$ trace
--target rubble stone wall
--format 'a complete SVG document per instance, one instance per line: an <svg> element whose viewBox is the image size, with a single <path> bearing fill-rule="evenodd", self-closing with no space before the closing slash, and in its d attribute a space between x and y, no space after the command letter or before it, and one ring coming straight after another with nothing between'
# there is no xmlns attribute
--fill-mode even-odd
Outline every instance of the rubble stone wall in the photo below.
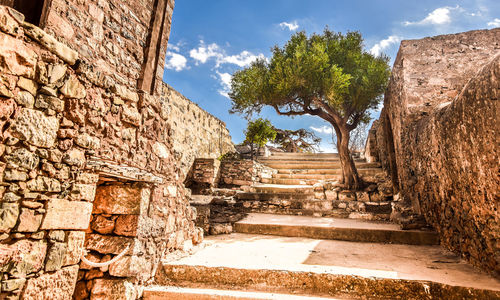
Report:
<svg viewBox="0 0 500 300"><path fill-rule="evenodd" d="M99 0L84 1L78 0L53 0L48 2L46 21L40 26L60 41L74 49L78 49L80 55L90 62L94 72L104 75L114 82L134 88L136 88L148 59L159 67L150 69L157 81L161 83L163 75L163 67L174 5L174 0L163 1L147 0L138 1L128 0L113 0L109 1ZM155 31L161 31L159 37L160 43L156 45L154 39L150 45L150 41L155 38ZM148 47L154 50L151 56L148 51ZM159 12L164 15L156 16Z"/></svg>
<svg viewBox="0 0 500 300"><path fill-rule="evenodd" d="M219 184L224 186L225 185L229 186L236 185L234 186L251 185L254 183L260 182L262 178L272 178L272 174L278 172L275 170L265 166L259 162L254 160L248 159L226 159L221 162L220 171L220 180Z"/></svg>
<svg viewBox="0 0 500 300"><path fill-rule="evenodd" d="M140 296L134 286L152 277L162 255L171 251L185 249L201 240L201 230L194 227L195 212L189 205L173 149L174 137L168 123L169 114L162 114L162 101L160 97L138 92L119 83L103 80L100 72L94 72L84 58L37 27L23 22L22 15L0 5L0 198L0 249L1 297L28 299L71 299L77 281L85 280L85 286L79 285L77 297L92 295L92 299L100 299L112 293ZM84 246L90 251L88 259L95 262L111 260L127 245L131 246L125 256L106 269L78 267Z"/></svg>
<svg viewBox="0 0 500 300"><path fill-rule="evenodd" d="M402 198L411 201L414 211L423 214L428 222L440 233L442 243L450 249L460 253L473 263L487 270L500 274L500 219L498 212L500 181L498 174L499 153L498 140L500 113L499 95L500 65L500 28L496 28L402 42L394 67L376 135L379 158L384 166L388 166L395 186L400 192Z"/></svg>
<svg viewBox="0 0 500 300"><path fill-rule="evenodd" d="M226 153L235 151L234 145L225 123L221 121L201 108L168 85L164 83L160 98L161 108L161 112L166 119L171 129L172 138L175 142L173 148L176 158L180 163L181 172L186 176L196 158L217 158Z"/></svg>

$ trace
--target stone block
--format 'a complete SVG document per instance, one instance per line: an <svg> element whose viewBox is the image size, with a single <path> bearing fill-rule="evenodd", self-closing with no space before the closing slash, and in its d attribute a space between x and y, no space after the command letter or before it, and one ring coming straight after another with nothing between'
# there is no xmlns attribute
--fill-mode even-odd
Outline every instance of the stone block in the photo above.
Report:
<svg viewBox="0 0 500 300"><path fill-rule="evenodd" d="M82 166L86 163L85 153L79 149L73 148L65 153L63 156L62 161L70 165L78 166Z"/></svg>
<svg viewBox="0 0 500 300"><path fill-rule="evenodd" d="M55 179L49 177L43 176L39 176L27 182L27 187L30 191L45 192L61 192L61 185L59 181Z"/></svg>
<svg viewBox="0 0 500 300"><path fill-rule="evenodd" d="M138 102L139 101L139 97L137 93L132 91L128 89L124 86L116 84L111 87L111 91L116 94L120 97L126 100L127 100L134 102Z"/></svg>
<svg viewBox="0 0 500 300"><path fill-rule="evenodd" d="M67 246L65 243L57 242L52 244L47 252L47 256L45 264L45 271L48 272L59 270L63 265L63 261L67 251Z"/></svg>
<svg viewBox="0 0 500 300"><path fill-rule="evenodd" d="M93 287L91 293L91 300L135 300L137 297L137 292L133 284L125 279L121 280L117 279L95 279Z"/></svg>
<svg viewBox="0 0 500 300"><path fill-rule="evenodd" d="M139 216L137 215L120 215L116 220L116 224L114 229L114 233L118 235L134 237L137 236L137 229L139 221Z"/></svg>
<svg viewBox="0 0 500 300"><path fill-rule="evenodd" d="M142 118L136 107L124 105L123 108L121 119L125 122L136 126L140 126Z"/></svg>
<svg viewBox="0 0 500 300"><path fill-rule="evenodd" d="M42 214L37 214L36 215L35 210L25 208L21 208L21 213L19 217L19 223L16 229L17 232L34 232L38 231L39 227L40 227L43 216Z"/></svg>
<svg viewBox="0 0 500 300"><path fill-rule="evenodd" d="M10 73L10 74L32 78L34 77L36 61L36 55L34 51L26 46L23 41L2 33L0 36L0 68L3 73Z"/></svg>
<svg viewBox="0 0 500 300"><path fill-rule="evenodd" d="M0 232L9 232L16 224L19 214L19 204L17 203L10 203L2 202L0 208Z"/></svg>
<svg viewBox="0 0 500 300"><path fill-rule="evenodd" d="M134 239L125 237L114 236L110 236L97 234L89 234L85 242L85 246L87 250L93 250L103 254L118 254L122 252L128 245L132 246Z"/></svg>
<svg viewBox="0 0 500 300"><path fill-rule="evenodd" d="M15 169L7 169L9 170L5 170L3 179L6 181L25 181L28 179L28 175L27 172L20 171Z"/></svg>
<svg viewBox="0 0 500 300"><path fill-rule="evenodd" d="M9 7L5 6L1 6L3 7L0 7L0 30L11 35L16 36L20 31L19 22L8 12L10 11L8 10L13 11L13 9Z"/></svg>
<svg viewBox="0 0 500 300"><path fill-rule="evenodd" d="M216 224L211 224L210 229L210 234L214 235L223 234L227 234L232 233L233 229L231 224L229 223L214 223Z"/></svg>
<svg viewBox="0 0 500 300"><path fill-rule="evenodd" d="M36 99L34 106L39 109L51 109L57 112L60 112L64 110L64 101L56 97L47 95L39 94Z"/></svg>
<svg viewBox="0 0 500 300"><path fill-rule="evenodd" d="M46 215L42 223L41 229L87 229L89 225L92 209L92 204L87 202L71 201L60 199L53 199L48 201L46 211Z"/></svg>
<svg viewBox="0 0 500 300"><path fill-rule="evenodd" d="M94 201L96 193L96 185L92 184L73 184L70 194L71 199L76 200L80 200L87 201L91 202Z"/></svg>
<svg viewBox="0 0 500 300"><path fill-rule="evenodd" d="M52 84L62 79L66 75L67 67L66 65L62 64L59 64L55 65L50 65L48 71L49 83Z"/></svg>
<svg viewBox="0 0 500 300"><path fill-rule="evenodd" d="M67 251L63 261L63 266L69 265L76 264L80 262L81 255L83 254L83 250L85 238L85 231L71 231L68 233L67 244Z"/></svg>
<svg viewBox="0 0 500 300"><path fill-rule="evenodd" d="M26 282L26 279L22 278L18 279L3 280L1 283L1 290L4 292L10 292L22 289L24 286Z"/></svg>
<svg viewBox="0 0 500 300"><path fill-rule="evenodd" d="M0 259L0 271L9 273L12 276L16 278L24 278L29 274L37 272L41 270L46 256L47 244L42 241L33 241L25 239L24 240L20 240L11 245L0 245L0 251L3 255Z"/></svg>
<svg viewBox="0 0 500 300"><path fill-rule="evenodd" d="M44 116L43 112L27 108L21 108L21 109L9 130L12 130L12 134L19 139L24 140L33 145L44 148L50 148L54 146L59 126L59 120L55 117Z"/></svg>
<svg viewBox="0 0 500 300"><path fill-rule="evenodd" d="M15 96L15 100L18 105L23 106L27 108L33 108L34 106L35 100L34 96L30 93L26 91L19 91L17 95Z"/></svg>
<svg viewBox="0 0 500 300"><path fill-rule="evenodd" d="M94 215L94 217L91 223L91 229L101 234L108 234L112 233L115 227L115 221L113 217L108 218L101 215Z"/></svg>
<svg viewBox="0 0 500 300"><path fill-rule="evenodd" d="M111 185L107 186L100 186L97 191L94 203L94 214L134 214L138 215L140 212L140 208L142 197L141 188L132 186L122 185Z"/></svg>
<svg viewBox="0 0 500 300"><path fill-rule="evenodd" d="M78 59L79 56L78 53L62 43L57 41L55 38L36 26L28 23L22 23L25 30L25 34L29 36L47 48L47 49L55 54L64 61L70 65L74 65Z"/></svg>
<svg viewBox="0 0 500 300"><path fill-rule="evenodd" d="M30 93L33 97L37 95L38 85L39 84L35 81L34 80L23 77L21 77L18 79L17 86L20 88Z"/></svg>
<svg viewBox="0 0 500 300"><path fill-rule="evenodd" d="M5 156L5 160L8 164L10 166L14 168L23 168L31 170L38 166L39 160L38 155L24 148L17 148L8 155Z"/></svg>
<svg viewBox="0 0 500 300"><path fill-rule="evenodd" d="M75 141L76 144L81 147L94 150L99 148L100 146L100 139L85 133L83 134L78 135Z"/></svg>
<svg viewBox="0 0 500 300"><path fill-rule="evenodd" d="M22 298L25 299L40 299L63 300L71 299L74 291L78 273L78 265L63 268L55 272L41 275L41 276L29 279L24 290Z"/></svg>
<svg viewBox="0 0 500 300"><path fill-rule="evenodd" d="M151 274L152 263L151 260L147 260L144 256L125 256L121 258L121 259L110 265L109 270L109 274L113 276L122 277L131 277L140 276L144 279L145 277L149 277Z"/></svg>
<svg viewBox="0 0 500 300"><path fill-rule="evenodd" d="M155 142L153 145L153 152L160 158L165 159L169 157L169 151L165 144L159 142Z"/></svg>

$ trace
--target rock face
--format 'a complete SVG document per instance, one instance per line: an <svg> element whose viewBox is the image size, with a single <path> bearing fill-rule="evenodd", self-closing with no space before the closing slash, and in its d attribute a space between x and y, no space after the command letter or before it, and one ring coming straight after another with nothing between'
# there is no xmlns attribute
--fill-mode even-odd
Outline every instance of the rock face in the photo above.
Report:
<svg viewBox="0 0 500 300"><path fill-rule="evenodd" d="M500 184L498 173L499 150L498 139L500 112L499 96L500 64L500 29L497 28L402 42L394 65L392 77L385 97L383 110L375 133L376 151L382 164L391 174L395 189L399 190L402 200L410 203L414 212L423 214L428 223L439 231L442 243L452 250L459 252L473 263L489 271L500 274L499 238L500 218L497 212L498 208Z"/></svg>

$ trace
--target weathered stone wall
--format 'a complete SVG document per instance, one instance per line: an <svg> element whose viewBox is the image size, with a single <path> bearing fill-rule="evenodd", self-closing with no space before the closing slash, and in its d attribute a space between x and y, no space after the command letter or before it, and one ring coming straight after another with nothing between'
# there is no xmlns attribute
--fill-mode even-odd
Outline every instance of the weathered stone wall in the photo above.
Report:
<svg viewBox="0 0 500 300"><path fill-rule="evenodd" d="M220 179L219 184L223 186L234 186L251 185L254 183L260 182L262 178L271 178L273 173L275 173L278 171L265 166L259 162L254 160L248 159L226 159L221 162L220 171Z"/></svg>
<svg viewBox="0 0 500 300"><path fill-rule="evenodd" d="M86 1L76 0L53 0L48 1L46 20L42 20L41 27L54 36L61 42L74 49L78 49L80 54L86 61L90 62L95 72L103 74L115 82L136 89L148 63L156 66L148 70L160 84L162 80L164 59L169 35L174 2L173 0L145 0L139 1L125 0L113 0L109 1L97 0Z"/></svg>
<svg viewBox="0 0 500 300"><path fill-rule="evenodd" d="M185 248L201 240L201 231L194 227L195 212L189 206L173 151L173 135L168 124L169 115L162 113L163 99L149 94L143 94L112 81L103 80L102 74L92 71L84 58L37 27L22 22L22 16L0 5L0 196L2 200L0 211L0 249L1 297L29 299L70 299L77 281L87 280L78 290L80 296L93 295L92 299L100 299L111 293L127 292L139 296L133 284L140 284L152 276L163 253ZM125 256L107 269L78 267L84 243L90 251L88 258L95 262L106 261L114 257L128 245L129 249ZM99 223L109 224L106 231ZM138 277L137 266L141 267ZM123 208L124 203L131 205Z"/></svg>
<svg viewBox="0 0 500 300"><path fill-rule="evenodd" d="M498 174L499 151L498 140L500 113L499 95L500 61L500 28L402 42L394 65L392 77L385 98L384 105L376 135L379 158L392 174L393 180L403 199L411 201L414 211L423 214L428 222L439 231L443 244L467 258L473 263L490 271L500 273L500 219L498 212L500 181Z"/></svg>
<svg viewBox="0 0 500 300"><path fill-rule="evenodd" d="M216 118L166 84L164 84L160 99L162 116L166 118L170 127L172 138L175 142L173 148L176 158L180 163L180 167L185 177L193 163L195 158L217 158L225 153L234 151L234 146L225 123Z"/></svg>

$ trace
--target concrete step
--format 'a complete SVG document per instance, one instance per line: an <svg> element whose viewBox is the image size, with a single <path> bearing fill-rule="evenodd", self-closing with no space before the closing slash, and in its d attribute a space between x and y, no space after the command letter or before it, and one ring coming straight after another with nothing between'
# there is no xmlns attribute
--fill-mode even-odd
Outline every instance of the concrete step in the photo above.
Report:
<svg viewBox="0 0 500 300"><path fill-rule="evenodd" d="M421 231L417 230L405 231L400 229L398 225L389 223L373 222L349 219L331 218L316 218L304 216L293 216L266 214L256 214L252 213L242 220L236 223L234 229L239 233L262 234L295 237L304 237L318 239L341 240L359 242L389 243L396 244L423 245L439 245L439 239L437 233L429 231Z"/></svg>
<svg viewBox="0 0 500 300"><path fill-rule="evenodd" d="M292 194L299 193L314 193L314 189L313 186L309 185L293 185L271 184L256 184L256 185L251 186L252 192L263 193L294 193Z"/></svg>
<svg viewBox="0 0 500 300"><path fill-rule="evenodd" d="M278 169L277 172L279 174L302 174L325 175L337 175L342 174L342 169L330 169L326 168L322 169L321 168L311 169L302 169L286 168L288 169L282 168L284 169ZM358 168L358 173L361 175L373 176L374 175L383 173L383 170L380 168Z"/></svg>
<svg viewBox="0 0 500 300"><path fill-rule="evenodd" d="M230 235L208 236L195 254L175 261L164 262L159 268L155 278L155 284L184 287L222 289L319 296L329 296L347 299L487 299L498 299L500 295L500 281L476 270L452 253L444 250L438 246L423 246L392 244L362 243L332 240L321 240L305 238L256 235L235 233Z"/></svg>
<svg viewBox="0 0 500 300"><path fill-rule="evenodd" d="M154 286L144 288L143 299L146 300L165 300L169 299L176 300L254 300L258 299L267 300L317 300L336 299L329 297L320 297L306 296L287 294L272 293L235 290L190 288L186 288L171 286Z"/></svg>
<svg viewBox="0 0 500 300"><path fill-rule="evenodd" d="M271 168L278 169L341 169L341 165L340 162L334 163L336 162L291 162L287 163L275 162L266 162L265 165ZM354 164L359 168L363 169L364 168L380 168L380 163L373 163L361 162Z"/></svg>

